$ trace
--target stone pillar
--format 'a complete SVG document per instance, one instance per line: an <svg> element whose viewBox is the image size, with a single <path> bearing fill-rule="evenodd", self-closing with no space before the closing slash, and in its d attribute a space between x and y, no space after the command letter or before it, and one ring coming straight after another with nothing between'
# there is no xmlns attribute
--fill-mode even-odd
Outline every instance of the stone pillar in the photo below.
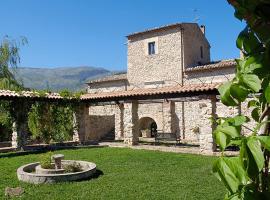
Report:
<svg viewBox="0 0 270 200"><path fill-rule="evenodd" d="M78 116L76 115L79 115L74 112L73 115L73 142L79 142L80 141L79 134L78 125L77 120Z"/></svg>
<svg viewBox="0 0 270 200"><path fill-rule="evenodd" d="M12 145L13 148L18 148L18 141L17 140L18 136L16 122L13 122L12 127L12 143L11 141Z"/></svg>
<svg viewBox="0 0 270 200"><path fill-rule="evenodd" d="M215 127L211 120L212 117L216 118L216 96L212 96L208 99L204 99L199 101L200 113L197 114L200 114L200 135L199 139L200 143L200 152L204 154L214 153L212 152L216 150L216 145L213 138L213 131Z"/></svg>
<svg viewBox="0 0 270 200"><path fill-rule="evenodd" d="M163 132L166 133L171 133L175 132L176 128L176 124L175 126L174 121L173 117L174 119L175 107L175 103L171 101L167 101L169 102L164 102L163 105Z"/></svg>
<svg viewBox="0 0 270 200"><path fill-rule="evenodd" d="M18 124L19 123L13 122L12 127L12 147L15 148L19 149L23 147L26 143L26 124L24 123L22 123L19 127Z"/></svg>
<svg viewBox="0 0 270 200"><path fill-rule="evenodd" d="M85 120L88 114L87 110L87 106L86 105L82 103L76 110L76 112L74 114L74 118L73 125L76 126L76 129L74 129L73 136L73 141L75 142L79 142L81 143L85 141L86 122L86 120Z"/></svg>
<svg viewBox="0 0 270 200"><path fill-rule="evenodd" d="M134 101L130 103L124 103L123 121L124 123L124 143L130 145L134 145L138 144L139 136L138 138L139 133L138 128L138 102L136 101Z"/></svg>
<svg viewBox="0 0 270 200"><path fill-rule="evenodd" d="M123 119L124 109L124 105L122 104L116 104L115 107L115 140L122 140L124 135Z"/></svg>

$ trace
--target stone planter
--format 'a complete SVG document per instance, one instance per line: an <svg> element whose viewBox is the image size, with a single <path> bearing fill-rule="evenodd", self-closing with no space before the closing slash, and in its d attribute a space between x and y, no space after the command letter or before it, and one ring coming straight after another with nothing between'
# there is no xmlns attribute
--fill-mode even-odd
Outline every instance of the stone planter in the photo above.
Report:
<svg viewBox="0 0 270 200"><path fill-rule="evenodd" d="M35 168L36 175L37 174L59 174L64 173L65 170L63 169L45 169L40 166L42 165L37 165Z"/></svg>
<svg viewBox="0 0 270 200"><path fill-rule="evenodd" d="M145 138L150 138L151 136L151 131L148 129L144 129L146 130L141 130L142 134L142 137Z"/></svg>
<svg viewBox="0 0 270 200"><path fill-rule="evenodd" d="M96 164L94 163L84 161L64 160L62 161L63 165L66 165L71 164L75 162L81 165L82 167L82 171L78 172L67 173L51 174L48 173L46 174L37 173L35 170L37 167L39 170L39 162L27 164L17 169L17 175L19 180L25 182L36 184L47 183L52 183L70 181L75 181L87 179L93 175L96 171Z"/></svg>

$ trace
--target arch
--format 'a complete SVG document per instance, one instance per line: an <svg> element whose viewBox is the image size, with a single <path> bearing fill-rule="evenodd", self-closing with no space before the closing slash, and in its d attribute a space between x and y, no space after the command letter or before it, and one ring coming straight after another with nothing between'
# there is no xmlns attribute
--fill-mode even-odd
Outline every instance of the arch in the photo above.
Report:
<svg viewBox="0 0 270 200"><path fill-rule="evenodd" d="M158 126L156 122L153 118L149 117L143 117L139 119L138 124L139 133L139 137L145 137L149 138L150 137L154 137L154 133L158 128Z"/></svg>

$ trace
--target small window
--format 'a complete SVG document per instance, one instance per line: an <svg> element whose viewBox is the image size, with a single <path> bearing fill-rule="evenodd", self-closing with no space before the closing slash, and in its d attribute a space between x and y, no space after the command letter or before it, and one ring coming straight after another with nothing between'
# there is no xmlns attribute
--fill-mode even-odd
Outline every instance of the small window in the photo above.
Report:
<svg viewBox="0 0 270 200"><path fill-rule="evenodd" d="M148 45L148 54L151 55L155 54L155 42L149 42Z"/></svg>
<svg viewBox="0 0 270 200"><path fill-rule="evenodd" d="M203 48L204 47L200 46L200 50L201 60L203 57Z"/></svg>

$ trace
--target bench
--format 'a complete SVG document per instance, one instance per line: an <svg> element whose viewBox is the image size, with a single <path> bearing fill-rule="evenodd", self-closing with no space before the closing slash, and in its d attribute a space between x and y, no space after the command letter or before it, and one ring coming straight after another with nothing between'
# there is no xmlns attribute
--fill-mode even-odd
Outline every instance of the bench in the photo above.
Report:
<svg viewBox="0 0 270 200"><path fill-rule="evenodd" d="M172 133L166 133L161 131L157 131L154 135L155 135L155 144L160 143L160 141L174 141L177 143L175 144L180 144L180 136L177 135L176 132Z"/></svg>

